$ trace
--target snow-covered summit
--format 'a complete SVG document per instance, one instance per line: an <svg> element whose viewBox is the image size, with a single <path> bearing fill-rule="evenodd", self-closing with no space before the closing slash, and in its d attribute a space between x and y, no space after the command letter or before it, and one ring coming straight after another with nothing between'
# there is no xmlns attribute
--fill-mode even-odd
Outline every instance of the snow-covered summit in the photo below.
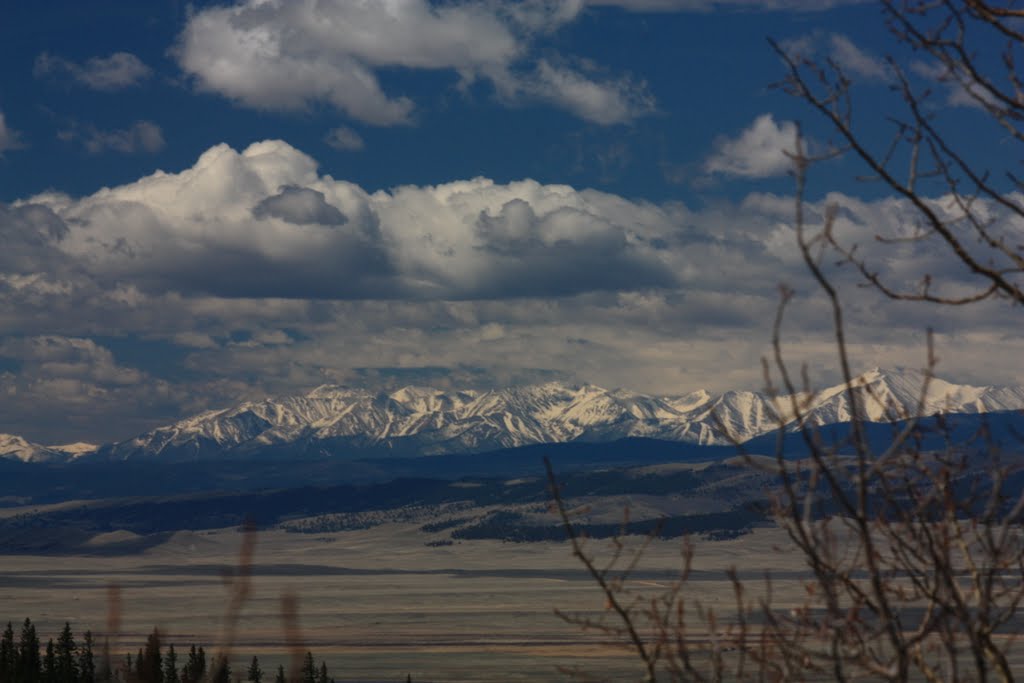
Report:
<svg viewBox="0 0 1024 683"><path fill-rule="evenodd" d="M83 442L74 442L74 443L46 446L49 450L64 454L73 459L86 456L96 451L99 446L95 444Z"/></svg>
<svg viewBox="0 0 1024 683"><path fill-rule="evenodd" d="M312 453L365 452L410 455L478 452L536 444L578 441L603 442L629 437L642 437L701 444L724 444L751 439L780 427L797 428L792 407L795 399L806 422L818 425L848 422L854 413L846 386L842 384L807 395L772 397L752 391L729 391L719 395L703 390L672 396L653 396L621 389L609 390L592 384L547 383L490 390L452 390L411 385L387 393L325 384L304 394L246 402L226 409L207 411L121 442L98 448L100 454L117 459L148 457L179 459L277 451ZM914 370L874 368L855 378L851 384L860 414L870 421L893 421L920 413L977 413L1024 409L1024 387L974 387L932 378L922 402L923 373ZM0 456L28 461L65 460L86 456L97 448L89 444L43 447L12 435L0 435Z"/></svg>
<svg viewBox="0 0 1024 683"><path fill-rule="evenodd" d="M19 436L8 434L0 434L0 458L16 459L25 462L44 462L64 459L68 456L51 448L30 442Z"/></svg>
<svg viewBox="0 0 1024 683"><path fill-rule="evenodd" d="M931 415L942 413L981 413L1020 409L1024 408L1024 387L994 386L978 387L954 384L936 377L929 379L925 393L925 374L921 371L903 368L889 369L874 368L852 379L851 385L863 418L875 422L896 421L920 414ZM849 393L844 383L819 392L805 412L809 422L821 425L851 421L853 414Z"/></svg>
<svg viewBox="0 0 1024 683"><path fill-rule="evenodd" d="M675 396L662 397L586 384L549 383L490 390L448 390L410 385L388 393L326 385L305 394L244 403L228 409L206 412L139 436L107 449L115 457L192 457L225 452L241 453L270 447L332 451L344 449L420 455L483 451L534 444L576 441L610 441L627 437L644 437L703 444L728 444L727 432L742 442L777 428L781 422L794 428L790 397L771 398L759 392L731 391L718 396L703 390ZM917 413L924 374L915 370L874 368L855 378L852 384L863 415L871 421L892 421ZM924 400L924 414L983 412L1024 408L1024 387L973 387L932 379ZM809 396L797 395L806 420L816 424L846 422L852 415L849 393L842 383Z"/></svg>

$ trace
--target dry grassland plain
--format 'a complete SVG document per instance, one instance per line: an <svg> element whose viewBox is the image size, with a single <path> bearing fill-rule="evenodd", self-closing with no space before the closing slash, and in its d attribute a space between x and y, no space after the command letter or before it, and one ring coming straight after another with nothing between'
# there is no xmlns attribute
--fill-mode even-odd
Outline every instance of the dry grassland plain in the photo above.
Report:
<svg viewBox="0 0 1024 683"><path fill-rule="evenodd" d="M229 651L234 671L242 676L254 653L268 672L290 660L282 617L282 596L297 596L299 639L341 681L403 681L409 673L414 681L567 681L559 667L576 667L611 680L638 680L639 668L627 649L599 634L582 632L555 616L552 609L587 612L596 617L604 613L602 596L564 543L504 543L497 541L469 541L438 547L424 545L431 539L414 524L386 524L365 530L309 535L274 530L258 532L252 568L251 591L241 610L237 636ZM105 631L111 586L117 586L121 597L121 623L112 648L115 653L136 652L144 643L146 634L156 626L179 651L196 642L212 650L224 647L225 614L243 535L235 529L202 532L180 532L161 545L130 554L104 552L106 548L131 542L121 532L94 539L95 553L72 556L0 555L0 618L16 622L31 616L44 640L57 634L66 620L78 631ZM699 541L689 592L693 597L728 614L733 597L723 569L735 565L753 586L761 583L765 569L774 573L776 599L796 598L796 580L804 570L798 557L778 550L784 539L777 529L761 529L730 541ZM653 542L630 585L640 592L656 592L677 577L681 563L679 539ZM589 547L599 557L609 553L608 542L591 541Z"/></svg>

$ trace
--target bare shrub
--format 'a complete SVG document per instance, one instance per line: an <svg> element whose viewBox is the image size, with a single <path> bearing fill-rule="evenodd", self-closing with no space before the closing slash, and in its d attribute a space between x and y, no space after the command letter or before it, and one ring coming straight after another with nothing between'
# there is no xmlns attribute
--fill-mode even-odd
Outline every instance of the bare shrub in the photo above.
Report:
<svg viewBox="0 0 1024 683"><path fill-rule="evenodd" d="M1024 594L1024 490L1013 452L1007 457L981 433L972 443L954 443L942 418L925 419L926 400L936 361L929 332L918 404L895 417L903 418L881 449L867 434L869 404L883 400L855 382L841 297L832 264L853 266L865 285L891 299L957 307L1000 298L1024 304L1023 186L1013 170L1021 155L1008 152L1000 169L980 165L970 152L958 148L934 106L938 97L959 97L983 113L983 124L1003 134L1008 149L1024 141L1024 87L1016 64L1024 39L1024 12L1015 2L886 0L881 3L898 45L928 57L928 83L890 58L887 70L899 107L882 113L893 126L893 138L879 142L854 121L856 83L834 60L795 54L772 42L788 71L781 86L826 119L838 140L822 153L810 154L799 132L791 154L796 184L794 218L797 250L829 307L836 361L850 415L848 435L828 440L808 414L817 396L805 365L797 369L784 358L781 330L794 292L784 286L774 321L773 355L764 361L764 382L779 417L777 449L771 459L748 457L748 465L767 469L775 477L774 519L806 564L802 601L776 605L771 577L755 591L729 570L736 605L727 615L705 608L688 585L694 548L684 544L681 574L668 590L654 596L633 590L627 579L641 560L643 546L623 560L620 539L606 565L586 549L548 464L551 494L574 551L605 599L608 620L559 614L573 624L621 638L636 653L645 681L811 681L1015 681L1012 647L1022 626L1020 609ZM818 162L844 155L858 160L868 169L864 179L897 194L912 210L913 230L896 235L868 234L863 239L880 245L908 241L926 244L963 270L952 284L933 272L910 284L885 270L849 233L840 238L835 228L839 207L826 206L820 225L808 225L804 193L809 170ZM798 433L803 444L799 458L786 450L786 433ZM948 437L944 448L923 447L925 431Z"/></svg>

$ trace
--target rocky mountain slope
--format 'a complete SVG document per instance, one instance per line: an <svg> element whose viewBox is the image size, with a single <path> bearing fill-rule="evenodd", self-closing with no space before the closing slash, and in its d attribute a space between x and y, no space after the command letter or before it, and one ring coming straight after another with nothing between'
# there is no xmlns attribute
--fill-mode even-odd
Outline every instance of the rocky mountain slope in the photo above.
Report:
<svg viewBox="0 0 1024 683"><path fill-rule="evenodd" d="M778 428L780 422L792 431L800 427L793 418L794 400L808 423L823 425L849 422L853 414L848 393L841 384L810 395L783 396L774 400L758 392L731 391L717 396L704 390L676 396L652 396L628 391L553 382L488 391L446 391L425 387L408 387L389 393L324 385L306 394L248 402L222 410L209 411L96 450L86 443L60 447L43 447L12 435L0 435L0 456L28 461L50 461L85 456L122 460L132 458L161 458L176 460L235 455L341 454L424 455L479 452L545 443L608 442L633 436L704 445L718 445L748 440ZM872 422L888 422L919 414L980 413L1024 409L1024 387L974 387L933 379L922 399L922 374L916 371L873 369L853 380L863 416Z"/></svg>
<svg viewBox="0 0 1024 683"><path fill-rule="evenodd" d="M478 452L542 443L579 441L604 442L633 436L709 445L729 443L730 437L742 442L778 428L780 421L795 430L791 397L772 398L758 392L727 392L717 396L703 390L679 396L656 397L628 391L556 382L488 391L450 391L410 386L388 394L324 385L307 394L245 403L225 410L209 411L100 450L104 455L118 459L145 457L191 458L222 453L245 453L301 450L306 453L368 452L405 455ZM873 369L853 381L864 415L870 421L887 422L920 413L974 413L1024 409L1024 387L974 387L933 379L922 404L922 374L915 371ZM853 414L847 392L841 384L810 395L795 395L806 420L819 425L848 422Z"/></svg>
<svg viewBox="0 0 1024 683"><path fill-rule="evenodd" d="M0 434L0 458L7 458L20 460L26 462L45 462L62 461L79 457L93 453L98 448L94 444L78 443L55 446L45 446L30 442L20 436L5 434Z"/></svg>

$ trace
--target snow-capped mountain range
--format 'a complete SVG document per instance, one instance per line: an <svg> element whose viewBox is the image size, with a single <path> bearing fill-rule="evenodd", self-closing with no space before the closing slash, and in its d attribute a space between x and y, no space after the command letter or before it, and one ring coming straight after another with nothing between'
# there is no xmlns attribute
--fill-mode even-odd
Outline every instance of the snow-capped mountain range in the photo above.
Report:
<svg viewBox="0 0 1024 683"><path fill-rule="evenodd" d="M809 395L785 396L774 400L758 392L731 391L717 396L703 390L676 396L652 396L628 391L555 382L487 391L449 391L411 386L389 393L322 385L307 394L245 403L223 410L209 411L93 451L86 445L43 447L9 435L0 435L0 456L32 461L80 457L189 459L223 454L306 453L369 453L419 455L480 452L536 444L578 441L605 442L633 436L709 445L730 443L723 426L734 439L743 442L778 428L780 420L793 430L792 397L800 403L806 420L818 425L848 422L852 413L843 384ZM873 369L854 380L867 419L878 423L896 420L918 413L923 375L917 371ZM973 387L932 379L921 413L978 413L1024 409L1024 387Z"/></svg>
<svg viewBox="0 0 1024 683"><path fill-rule="evenodd" d="M45 446L29 442L22 437L8 434L0 434L0 458L13 458L28 462L40 462L63 461L76 458L95 452L98 448L95 444L80 443L52 446Z"/></svg>

